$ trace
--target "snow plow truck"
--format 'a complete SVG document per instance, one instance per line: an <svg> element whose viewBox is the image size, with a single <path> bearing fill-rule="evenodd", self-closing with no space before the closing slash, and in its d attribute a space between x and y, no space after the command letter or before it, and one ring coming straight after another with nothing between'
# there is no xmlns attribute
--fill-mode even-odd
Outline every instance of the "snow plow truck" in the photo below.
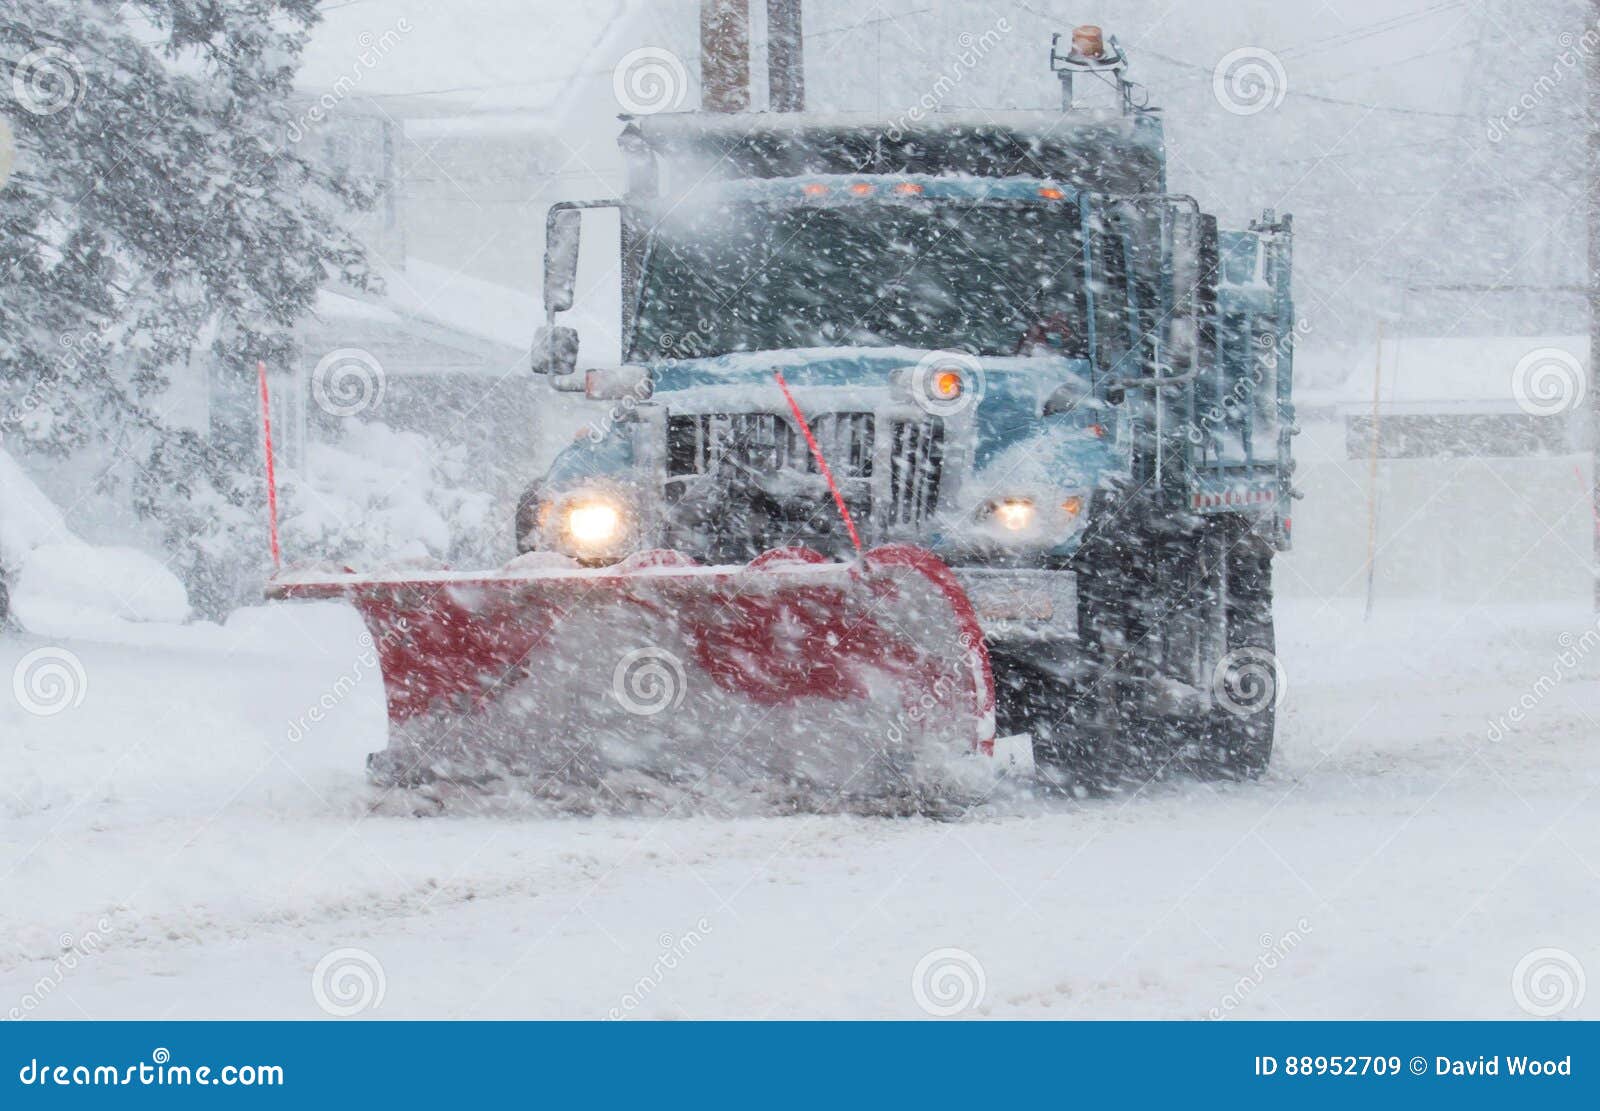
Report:
<svg viewBox="0 0 1600 1111"><path fill-rule="evenodd" d="M1267 213L1243 231L1224 231L1191 197L1169 194L1160 114L1143 105L1115 40L1083 27L1050 59L1065 88L1061 112L940 113L895 122L842 115L677 112L621 118L627 185L622 198L556 203L547 215L543 325L535 338L533 371L589 414L583 431L528 488L517 511L518 555L496 571L281 576L278 597L346 597L361 609L382 656L391 725L389 747L370 759L371 777L386 785L507 776L680 785L774 783L846 797L909 793L966 797L998 774L1081 793L1147 779L1174 763L1215 775L1253 778L1268 766L1282 681L1273 653L1271 557L1290 543L1292 403L1291 218ZM620 225L621 361L585 361L577 273L585 223L609 208ZM1077 107L1073 78L1115 91L1108 108Z"/></svg>

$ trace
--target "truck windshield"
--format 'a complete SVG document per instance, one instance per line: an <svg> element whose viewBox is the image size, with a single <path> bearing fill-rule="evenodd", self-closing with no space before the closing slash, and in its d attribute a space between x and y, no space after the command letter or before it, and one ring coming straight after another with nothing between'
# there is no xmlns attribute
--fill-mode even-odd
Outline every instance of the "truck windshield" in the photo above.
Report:
<svg viewBox="0 0 1600 1111"><path fill-rule="evenodd" d="M827 346L890 346L965 350L982 355L1030 353L1085 355L1083 261L1075 204L917 201L905 203L862 203L800 207L750 203L719 205L653 228L644 266L630 357L635 362L667 357L690 358L744 351Z"/></svg>

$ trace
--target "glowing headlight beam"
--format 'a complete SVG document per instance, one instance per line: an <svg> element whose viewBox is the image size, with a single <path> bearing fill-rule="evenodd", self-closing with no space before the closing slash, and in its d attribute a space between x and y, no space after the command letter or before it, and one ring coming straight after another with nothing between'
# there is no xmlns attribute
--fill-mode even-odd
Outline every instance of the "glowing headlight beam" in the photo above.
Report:
<svg viewBox="0 0 1600 1111"><path fill-rule="evenodd" d="M1005 499L994 504L992 512L996 520L1005 528L1011 531L1024 531L1033 525L1036 515L1036 507L1032 501L1024 499Z"/></svg>
<svg viewBox="0 0 1600 1111"><path fill-rule="evenodd" d="M602 545L612 540L620 533L623 517L615 505L596 501L580 503L568 509L566 516L566 526L573 539L581 545L590 546Z"/></svg>

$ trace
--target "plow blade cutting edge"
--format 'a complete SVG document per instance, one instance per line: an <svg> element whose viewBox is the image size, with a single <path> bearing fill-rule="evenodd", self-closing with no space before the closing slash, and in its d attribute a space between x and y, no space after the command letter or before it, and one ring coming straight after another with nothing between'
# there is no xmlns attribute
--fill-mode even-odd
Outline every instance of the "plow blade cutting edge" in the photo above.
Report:
<svg viewBox="0 0 1600 1111"><path fill-rule="evenodd" d="M968 789L991 779L999 763L1022 760L1013 751L995 760L993 682L979 624L952 572L930 552L911 546L884 546L847 565L799 548L769 552L746 566L704 567L672 552L644 553L607 569L581 568L552 556L525 556L494 573L280 576L268 590L269 598L346 599L360 610L381 660L389 717L389 746L368 759L371 776L379 784L477 783L506 777L569 788L636 776L685 788L774 783L852 796Z"/></svg>

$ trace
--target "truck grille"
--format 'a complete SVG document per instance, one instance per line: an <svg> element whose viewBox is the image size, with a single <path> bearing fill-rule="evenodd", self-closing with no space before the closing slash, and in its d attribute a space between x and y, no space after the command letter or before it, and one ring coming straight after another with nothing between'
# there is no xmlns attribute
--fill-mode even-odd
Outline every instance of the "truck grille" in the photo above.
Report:
<svg viewBox="0 0 1600 1111"><path fill-rule="evenodd" d="M936 417L920 421L895 421L892 427L892 441L889 522L890 527L919 526L932 515L937 506L944 459L944 423Z"/></svg>
<svg viewBox="0 0 1600 1111"><path fill-rule="evenodd" d="M842 528L801 430L784 417L773 413L670 414L667 419L667 481L665 497L673 527L690 547L728 558L746 558L774 546L801 542L829 551L843 541ZM933 418L893 420L886 425L891 442L881 528L901 533L918 530L936 512L943 475L945 432L943 420ZM811 417L811 428L858 526L865 534L874 518L873 463L877 425L874 413L836 412Z"/></svg>
<svg viewBox="0 0 1600 1111"><path fill-rule="evenodd" d="M769 474L786 470L812 474L820 473L801 432L787 420L772 413L674 415L668 418L668 474L672 477L715 474L726 468L747 473ZM840 481L871 478L875 419L870 412L822 413L810 419L812 430L833 473Z"/></svg>
<svg viewBox="0 0 1600 1111"><path fill-rule="evenodd" d="M849 539L801 430L783 417L769 413L668 415L667 425L667 483L665 492L670 546L688 548L701 557L721 562L746 561L766 550L798 544L839 555L849 552ZM871 518L875 418L870 412L822 413L809 423L854 519L864 526Z"/></svg>

